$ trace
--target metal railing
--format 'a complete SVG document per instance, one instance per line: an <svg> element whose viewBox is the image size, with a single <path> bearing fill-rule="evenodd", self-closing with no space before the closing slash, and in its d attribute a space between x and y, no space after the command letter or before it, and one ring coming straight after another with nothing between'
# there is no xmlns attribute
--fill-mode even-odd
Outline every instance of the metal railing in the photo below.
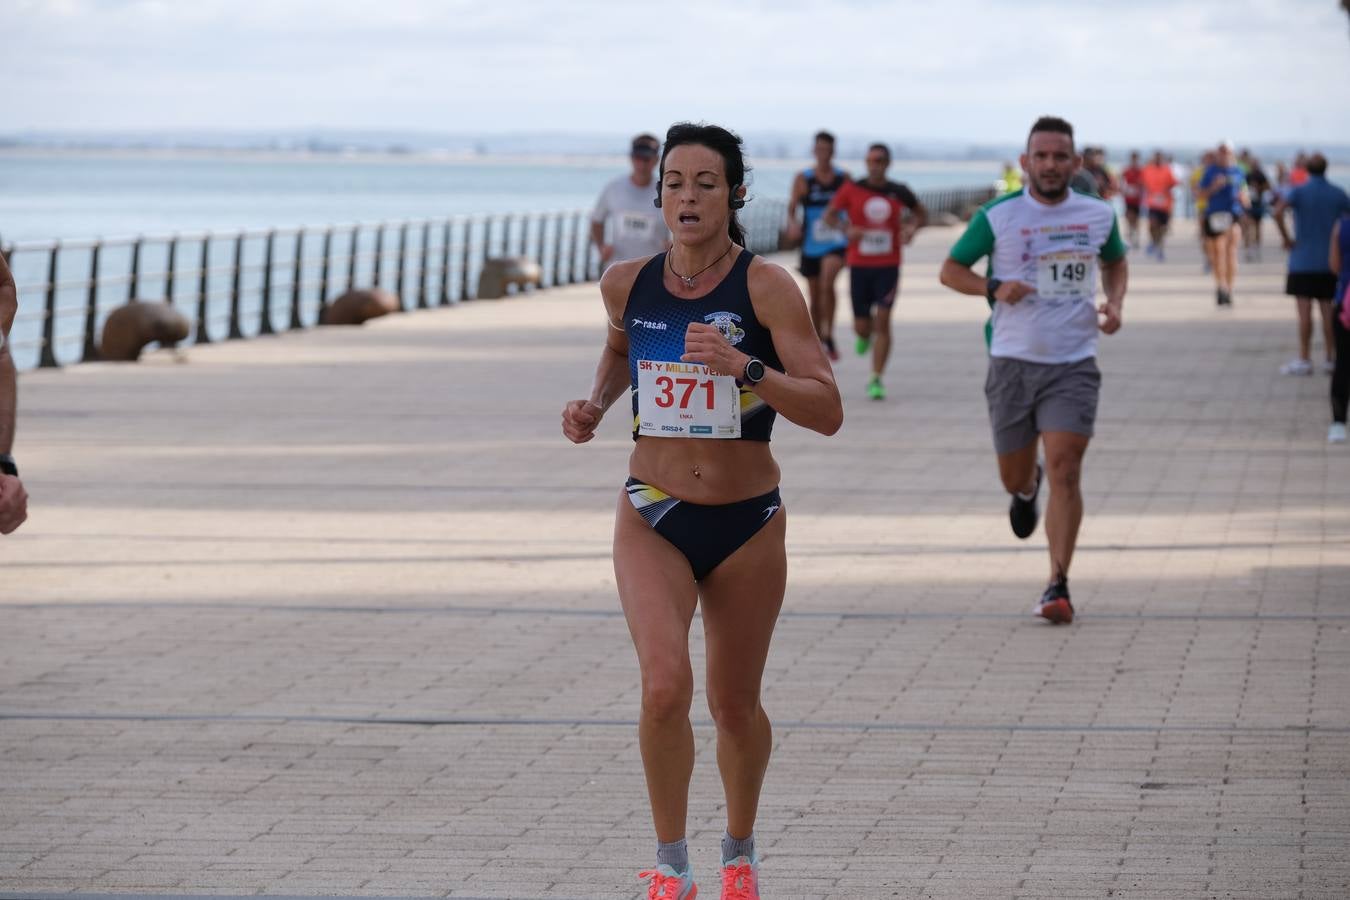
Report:
<svg viewBox="0 0 1350 900"><path fill-rule="evenodd" d="M401 311L449 306L474 299L477 278L486 259L499 256L524 256L540 264L543 288L598 279L600 262L589 240L589 212L574 210L364 224L281 228L253 231L18 243L3 249L19 287L20 309L9 343L21 368L50 367L99 359L98 338L106 314L127 302L161 300L175 305L194 323L190 343L204 344L314 327L331 300L353 288L380 288L399 296ZM777 251L787 209L784 201L761 199L741 213L749 250L759 253ZM990 188L919 192L929 211L960 212L993 196ZM35 296L42 296L41 307L33 309Z"/></svg>

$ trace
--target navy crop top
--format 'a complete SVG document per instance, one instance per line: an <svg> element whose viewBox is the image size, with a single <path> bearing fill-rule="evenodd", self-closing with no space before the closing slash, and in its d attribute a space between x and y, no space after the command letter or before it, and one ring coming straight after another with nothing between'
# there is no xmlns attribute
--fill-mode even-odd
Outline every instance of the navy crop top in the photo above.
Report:
<svg viewBox="0 0 1350 900"><path fill-rule="evenodd" d="M781 372L783 367L774 347L770 331L757 320L749 294L747 272L755 254L742 250L726 277L705 296L693 299L678 298L669 292L663 282L666 253L655 255L640 271L632 287L624 312L624 328L628 337L634 440L638 439L638 360L678 362L685 349L685 336L689 323L700 322L715 325L738 350ZM748 386L738 380L741 420L741 440L769 441L777 413Z"/></svg>

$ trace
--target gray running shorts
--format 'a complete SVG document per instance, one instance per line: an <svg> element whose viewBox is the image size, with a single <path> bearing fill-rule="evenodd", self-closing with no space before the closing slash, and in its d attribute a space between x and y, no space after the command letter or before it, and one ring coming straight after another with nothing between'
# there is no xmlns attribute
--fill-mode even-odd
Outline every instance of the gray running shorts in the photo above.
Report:
<svg viewBox="0 0 1350 900"><path fill-rule="evenodd" d="M1063 431L1093 436L1101 377L1094 358L1063 364L1044 364L1003 357L991 357L985 387L996 453L1001 455L1018 450L1034 442L1040 434L1049 431Z"/></svg>

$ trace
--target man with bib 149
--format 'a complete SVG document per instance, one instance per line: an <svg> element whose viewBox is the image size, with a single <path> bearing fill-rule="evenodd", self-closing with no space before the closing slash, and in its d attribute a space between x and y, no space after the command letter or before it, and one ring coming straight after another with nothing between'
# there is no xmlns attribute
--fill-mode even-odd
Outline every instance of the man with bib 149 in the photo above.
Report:
<svg viewBox="0 0 1350 900"><path fill-rule="evenodd" d="M992 335L986 393L1001 481L1011 498L1010 523L1016 537L1029 538L1038 522L1037 497L1044 473L1050 477L1050 498L1045 521L1050 560L1050 583L1032 612L1055 624L1072 622L1074 611L1068 591L1068 573L1084 508L1080 487L1083 458L1094 429L1101 376L1095 361L1098 330L1109 335L1119 330L1127 281L1126 253L1113 209L1106 201L1070 190L1069 182L1081 163L1074 149L1072 125L1062 119L1044 116L1032 126L1022 163L1029 187L986 203L976 214L942 266L941 283L959 292L993 300ZM985 255L990 258L990 277L978 276L971 267ZM1098 268L1106 296L1105 304L1094 306ZM1044 442L1044 466L1038 460L1038 444Z"/></svg>

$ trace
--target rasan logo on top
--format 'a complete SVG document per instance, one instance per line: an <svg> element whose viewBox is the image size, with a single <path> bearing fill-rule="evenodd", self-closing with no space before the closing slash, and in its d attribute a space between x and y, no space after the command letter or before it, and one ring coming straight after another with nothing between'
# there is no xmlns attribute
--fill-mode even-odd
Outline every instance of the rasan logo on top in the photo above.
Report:
<svg viewBox="0 0 1350 900"><path fill-rule="evenodd" d="M631 321L632 327L641 327L650 330L668 330L668 326L666 322L650 321L635 317Z"/></svg>

